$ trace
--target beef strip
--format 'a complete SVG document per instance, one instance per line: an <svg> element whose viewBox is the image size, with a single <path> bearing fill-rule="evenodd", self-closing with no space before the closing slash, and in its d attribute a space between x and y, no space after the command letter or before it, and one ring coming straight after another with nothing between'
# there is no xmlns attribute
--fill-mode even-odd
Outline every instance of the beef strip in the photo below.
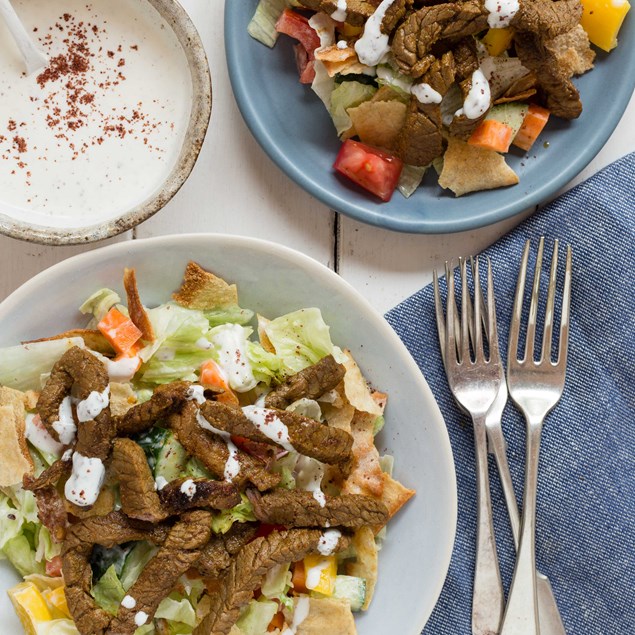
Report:
<svg viewBox="0 0 635 635"><path fill-rule="evenodd" d="M516 31L538 34L543 40L549 40L559 35L567 32L575 28L579 25L582 14L582 7L579 0L521 0L519 8L509 25Z"/></svg>
<svg viewBox="0 0 635 635"><path fill-rule="evenodd" d="M345 463L350 460L353 439L346 431L331 427L292 412L276 410L266 410L265 426L278 419L287 427L290 443L297 452L329 464ZM218 402L206 401L201 407L201 415L215 428L231 434L266 443L275 444L277 438L271 439L257 428L241 410Z"/></svg>
<svg viewBox="0 0 635 635"><path fill-rule="evenodd" d="M239 492L234 484L224 481L217 481L204 478L181 478L172 481L159 491L159 498L165 511L172 515L180 514L189 509L208 507L216 509L228 509L240 503L241 499Z"/></svg>
<svg viewBox="0 0 635 635"><path fill-rule="evenodd" d="M108 373L103 363L86 350L78 347L72 347L63 354L53 367L49 378L39 397L37 407L41 420L51 435L58 441L59 437L52 424L59 419L59 406L74 386L77 398L84 400L94 391L102 393L109 384ZM110 409L107 405L94 419L80 423L77 433L76 451L85 457L93 457L104 461L109 455L112 440L116 431L115 426L110 414Z"/></svg>
<svg viewBox="0 0 635 635"><path fill-rule="evenodd" d="M170 416L169 423L177 438L189 454L199 459L207 469L220 479L224 478L226 464L229 457L229 451L226 443L219 437L201 428L197 421L197 406L192 402L186 402L183 407L181 413L176 413ZM246 483L250 482L263 492L277 485L280 481L280 475L267 472L259 460L239 450L237 456L240 466L239 474L233 479L233 484L240 488Z"/></svg>
<svg viewBox="0 0 635 635"><path fill-rule="evenodd" d="M27 478L23 478L23 486L24 488L35 492L36 491L56 484L61 478L69 473L71 469L71 464L70 460L58 459L42 472L39 477L35 478L30 476Z"/></svg>
<svg viewBox="0 0 635 635"><path fill-rule="evenodd" d="M254 508L254 512L258 520L264 523L282 525L288 527L320 527L341 526L355 528L367 525L383 526L388 519L388 511L381 501L367 496L357 495L326 496L326 503L322 507L311 492L279 489L263 495L253 490L248 490L247 495Z"/></svg>
<svg viewBox="0 0 635 635"><path fill-rule="evenodd" d="M89 560L94 543L110 548L128 541L147 540L156 544L160 544L167 540L168 528L164 525L149 525L132 521L120 512L114 512L106 516L89 518L69 527L62 549L62 568L65 584L65 594L69 610L77 628L82 635L103 635L111 620L111 616L97 605L90 594L93 575Z"/></svg>
<svg viewBox="0 0 635 635"><path fill-rule="evenodd" d="M247 545L240 551L223 577L218 591L210 595L210 611L194 630L194 635L227 635L238 618L240 609L252 599L254 590L261 585L263 579L267 572L276 565L297 561L309 554L316 552L322 535L322 531L301 529L270 533L267 537L258 538ZM337 550L342 550L348 546L350 540L344 536L338 541Z"/></svg>
<svg viewBox="0 0 635 635"><path fill-rule="evenodd" d="M284 409L293 402L301 398L316 399L337 386L343 380L346 370L344 366L336 362L332 355L328 355L316 363L287 378L285 382L273 389L265 398L265 406L271 408Z"/></svg>
<svg viewBox="0 0 635 635"><path fill-rule="evenodd" d="M131 518L156 523L166 518L168 514L162 506L156 490L156 485L144 451L138 444L129 439L118 438L114 443L113 450L112 468L119 482L122 511Z"/></svg>
<svg viewBox="0 0 635 635"><path fill-rule="evenodd" d="M468 38L463 38L454 44L452 50L457 80L463 80L469 78L479 67L479 61L474 38L470 37Z"/></svg>
<svg viewBox="0 0 635 635"><path fill-rule="evenodd" d="M189 382L179 381L157 387L148 401L133 407L116 420L118 436L131 436L147 430L153 426L158 420L165 419L174 412L180 409L182 405L188 398Z"/></svg>
<svg viewBox="0 0 635 635"><path fill-rule="evenodd" d="M146 565L133 585L127 592L136 602L134 608L130 609L121 606L117 615L112 621L106 633L110 635L132 635L140 624L135 624L135 618L141 611L148 615L147 622L151 621L159 604L172 590L177 581L200 557L202 548L209 541L211 533L211 513L201 510L186 512L170 530L165 541L157 553Z"/></svg>
<svg viewBox="0 0 635 635"><path fill-rule="evenodd" d="M38 511L38 517L40 521L49 531L54 542L62 542L66 534L67 520L67 515L64 503L57 489L52 485L48 485L38 488L32 488L31 485L36 479L29 475L24 475L23 480L24 489L32 489L36 498Z"/></svg>
<svg viewBox="0 0 635 635"><path fill-rule="evenodd" d="M347 16L346 23L356 26L363 26L366 21L375 11L381 0L348 0L347 5ZM301 0L301 4L305 7L313 10L323 12L330 15L338 9L337 0Z"/></svg>
<svg viewBox="0 0 635 635"><path fill-rule="evenodd" d="M196 566L202 577L217 578L231 565L231 558L237 554L244 546L254 538L258 529L257 524L235 522L227 533L214 535L203 549Z"/></svg>
<svg viewBox="0 0 635 635"><path fill-rule="evenodd" d="M443 138L440 131L441 127L441 117L438 105L434 104L421 104L416 97L412 96L408 106L405 122L397 138L395 151L402 161L408 165L423 166L427 165L433 160L444 153Z"/></svg>
<svg viewBox="0 0 635 635"><path fill-rule="evenodd" d="M415 77L420 76L420 69L416 68L420 61L425 59L437 41L450 38L457 39L472 35L487 28L487 12L481 3L476 0L468 0L464 2L447 3L423 7L416 11L411 12L396 29L392 43L392 50L398 65L404 73ZM412 75L413 68L419 74Z"/></svg>
<svg viewBox="0 0 635 635"><path fill-rule="evenodd" d="M578 91L554 55L545 46L538 35L530 33L515 33L514 41L517 54L524 65L535 73L540 87L544 93L546 105L552 114L568 119L574 119L580 116L582 109L582 105Z"/></svg>

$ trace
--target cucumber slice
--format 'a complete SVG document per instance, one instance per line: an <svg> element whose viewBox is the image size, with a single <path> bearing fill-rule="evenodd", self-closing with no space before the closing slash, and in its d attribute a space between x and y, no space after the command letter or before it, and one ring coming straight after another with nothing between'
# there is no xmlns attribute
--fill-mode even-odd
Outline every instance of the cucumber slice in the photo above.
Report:
<svg viewBox="0 0 635 635"><path fill-rule="evenodd" d="M177 440L174 434L170 432L166 437L157 457L155 469L155 479L159 476L165 478L168 482L182 476L186 469L189 457L186 451L183 447Z"/></svg>
<svg viewBox="0 0 635 635"><path fill-rule="evenodd" d="M335 583L333 597L349 600L352 611L360 611L365 601L366 593L366 580L355 576L337 575L335 579Z"/></svg>
<svg viewBox="0 0 635 635"><path fill-rule="evenodd" d="M528 104L517 102L510 102L493 106L487 115L485 119L492 119L500 122L512 128L514 137L519 130L528 111Z"/></svg>

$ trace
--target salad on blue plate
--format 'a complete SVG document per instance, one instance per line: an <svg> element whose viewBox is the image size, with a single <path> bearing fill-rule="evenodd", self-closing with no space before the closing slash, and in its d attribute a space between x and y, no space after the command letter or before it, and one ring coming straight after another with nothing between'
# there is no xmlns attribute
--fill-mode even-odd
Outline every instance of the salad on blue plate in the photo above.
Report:
<svg viewBox="0 0 635 635"><path fill-rule="evenodd" d="M28 635L172 635L193 633L197 635L312 635L356 633L354 613L369 609L378 575L378 557L389 519L415 494L392 477L393 457L380 455L374 437L382 429L387 396L369 385L349 351L334 344L319 308L306 308L280 316L261 316L239 305L237 288L192 262L187 266L181 286L165 304L149 309L142 303L134 270L124 270L125 301L111 288L98 289L79 307L87 326L0 350L0 552L23 578L8 594Z"/></svg>

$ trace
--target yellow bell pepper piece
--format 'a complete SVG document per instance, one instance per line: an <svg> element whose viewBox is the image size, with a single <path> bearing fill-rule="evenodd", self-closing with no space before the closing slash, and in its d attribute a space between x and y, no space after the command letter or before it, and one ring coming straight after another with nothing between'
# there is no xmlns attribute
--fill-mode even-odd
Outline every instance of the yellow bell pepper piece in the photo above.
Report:
<svg viewBox="0 0 635 635"><path fill-rule="evenodd" d="M48 605L61 613L60 617L71 618L70 612L68 608L63 586L46 591L42 594Z"/></svg>
<svg viewBox="0 0 635 635"><path fill-rule="evenodd" d="M490 56L498 56L508 49L511 44L513 35L511 29L505 28L490 28L482 39L481 41L486 47Z"/></svg>
<svg viewBox="0 0 635 635"><path fill-rule="evenodd" d="M335 556L310 555L305 557L304 563L306 578L306 587L310 590L325 596L332 596L334 589L337 572L337 561Z"/></svg>
<svg viewBox="0 0 635 635"><path fill-rule="evenodd" d="M36 586L28 582L23 582L8 591L9 597L24 628L27 635L36 635L37 629L37 625L42 622L50 621L52 617L44 598Z"/></svg>
<svg viewBox="0 0 635 635"><path fill-rule="evenodd" d="M583 11L581 24L587 33L591 43L608 52L617 46L617 37L619 30L630 7L628 0L582 0Z"/></svg>
<svg viewBox="0 0 635 635"><path fill-rule="evenodd" d="M345 37L351 37L361 35L364 29L363 27L359 26L355 26L344 23L339 30L341 34Z"/></svg>

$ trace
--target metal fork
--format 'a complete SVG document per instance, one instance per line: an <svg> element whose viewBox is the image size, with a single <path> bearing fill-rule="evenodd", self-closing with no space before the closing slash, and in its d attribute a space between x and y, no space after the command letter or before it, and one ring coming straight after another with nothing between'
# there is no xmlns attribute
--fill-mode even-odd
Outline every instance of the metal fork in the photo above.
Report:
<svg viewBox="0 0 635 635"><path fill-rule="evenodd" d="M481 294L475 293L473 315L470 317L466 264L465 259L460 259L462 296L460 320L454 297L454 276L447 277L447 319L445 323L444 346L445 368L450 388L456 400L472 417L475 441L477 493L477 545L473 592L472 615L472 635L493 635L498 632L504 607L504 598L494 534L488 472L486 428L486 416L498 394L504 379L498 346L493 283L491 263L488 263L486 334L489 342L489 359L485 358L483 344ZM480 290L480 279L477 265L474 277L475 288ZM471 359L469 333L472 329L474 360Z"/></svg>
<svg viewBox="0 0 635 635"><path fill-rule="evenodd" d="M519 359L518 350L525 284L530 247L530 240L525 244L517 285L509 338L507 379L510 396L525 417L527 430L525 480L520 543L511 587L501 630L501 635L527 635L540 633L535 567L535 533L537 482L540 441L544 419L561 398L565 380L568 344L572 259L571 246L567 247L558 354L557 360L552 362L552 346L558 259L558 240L554 244L547 298L542 346L539 360L535 361L534 356L541 272L544 246L544 236L539 242L529 313L524 354Z"/></svg>
<svg viewBox="0 0 635 635"><path fill-rule="evenodd" d="M495 400L486 416L486 428L489 451L495 458L503 491L516 550L518 550L520 538L520 517L506 452L507 445L502 428L502 416L508 395L507 384L503 381ZM537 570L537 586L539 617L541 635L565 635L566 631L560 615L549 579ZM443 361L445 366L445 322L436 269L433 273L437 328ZM488 320L487 307L483 306L483 322ZM475 261L471 258L472 275L475 276ZM451 276L449 268L446 262L446 281ZM481 304L485 306L485 299L481 297ZM468 314L472 308L468 303ZM504 378L504 372L501 366L501 373ZM455 331L459 330L455 324Z"/></svg>

